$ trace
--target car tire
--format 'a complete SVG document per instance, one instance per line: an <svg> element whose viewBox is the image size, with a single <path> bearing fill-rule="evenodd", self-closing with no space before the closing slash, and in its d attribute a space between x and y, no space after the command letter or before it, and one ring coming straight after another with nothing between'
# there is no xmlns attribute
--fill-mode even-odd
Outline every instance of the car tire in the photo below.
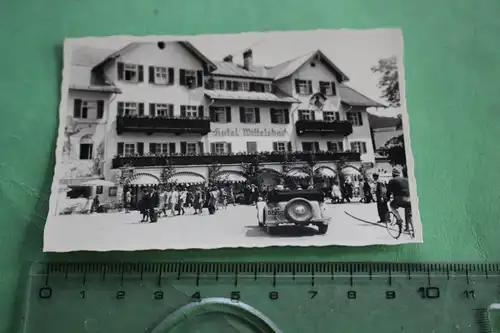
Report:
<svg viewBox="0 0 500 333"><path fill-rule="evenodd" d="M318 234L324 235L324 233L325 235L328 229L328 225L324 224L319 224L318 227Z"/></svg>
<svg viewBox="0 0 500 333"><path fill-rule="evenodd" d="M308 200L301 198L296 198L291 200L286 204L286 205L284 209L284 214L286 219L289 221L297 223L306 223L310 221L313 217L313 208L311 204ZM297 205L299 204L304 205L309 212L309 213L306 217L306 218L299 220L295 218L292 214L291 210L292 210L293 206Z"/></svg>

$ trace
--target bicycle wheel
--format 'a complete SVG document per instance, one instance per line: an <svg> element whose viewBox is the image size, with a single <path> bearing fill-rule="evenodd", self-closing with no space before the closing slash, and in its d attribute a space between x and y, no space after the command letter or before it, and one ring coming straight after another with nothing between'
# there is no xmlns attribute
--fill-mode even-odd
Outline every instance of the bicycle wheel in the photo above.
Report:
<svg viewBox="0 0 500 333"><path fill-rule="evenodd" d="M390 212L388 221L386 221L386 228L390 236L394 238L394 239L398 239L400 236L402 232L402 225L397 223L397 219L394 213Z"/></svg>

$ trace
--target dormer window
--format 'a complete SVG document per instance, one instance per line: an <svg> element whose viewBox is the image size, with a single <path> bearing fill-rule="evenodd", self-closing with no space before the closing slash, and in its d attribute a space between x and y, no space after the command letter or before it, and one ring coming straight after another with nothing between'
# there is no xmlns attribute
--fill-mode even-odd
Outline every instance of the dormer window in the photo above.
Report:
<svg viewBox="0 0 500 333"><path fill-rule="evenodd" d="M144 66L135 64L118 62L117 64L118 80L135 83L139 82L143 82L143 67Z"/></svg>
<svg viewBox="0 0 500 333"><path fill-rule="evenodd" d="M334 96L336 95L335 82L330 82L320 81L319 84L319 89L321 93L327 96Z"/></svg>
<svg viewBox="0 0 500 333"><path fill-rule="evenodd" d="M296 79L295 82L296 93L302 95L308 95L312 94L312 81L310 80L300 80Z"/></svg>

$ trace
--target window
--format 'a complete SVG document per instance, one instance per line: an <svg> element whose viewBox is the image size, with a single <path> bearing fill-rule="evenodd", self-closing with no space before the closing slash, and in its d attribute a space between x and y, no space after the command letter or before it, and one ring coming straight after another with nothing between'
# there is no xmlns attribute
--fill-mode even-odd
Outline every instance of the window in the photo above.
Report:
<svg viewBox="0 0 500 333"><path fill-rule="evenodd" d="M187 143L186 146L186 153L190 155L195 155L197 152L197 144L195 143Z"/></svg>
<svg viewBox="0 0 500 333"><path fill-rule="evenodd" d="M157 84L167 84L168 82L168 75L167 68L165 67L154 67L154 83Z"/></svg>
<svg viewBox="0 0 500 333"><path fill-rule="evenodd" d="M241 90L245 91L249 91L250 89L250 83L246 81L242 82L241 81L241 85L242 89Z"/></svg>
<svg viewBox="0 0 500 333"><path fill-rule="evenodd" d="M93 156L93 143L91 137L88 135L84 135L80 140L80 149L79 158L82 160L92 160Z"/></svg>
<svg viewBox="0 0 500 333"><path fill-rule="evenodd" d="M76 119L102 119L104 111L104 100L87 100L75 99L74 104L73 117Z"/></svg>
<svg viewBox="0 0 500 333"><path fill-rule="evenodd" d="M264 92L271 92L271 84L263 84Z"/></svg>
<svg viewBox="0 0 500 333"><path fill-rule="evenodd" d="M117 188L115 185L114 187L110 187L108 191L108 196L112 197L116 197L117 195Z"/></svg>
<svg viewBox="0 0 500 333"><path fill-rule="evenodd" d="M124 144L124 155L127 156L134 155L135 153L135 144Z"/></svg>
<svg viewBox="0 0 500 333"><path fill-rule="evenodd" d="M173 115L173 106L168 104L154 104L154 113L153 115L160 117L172 117Z"/></svg>
<svg viewBox="0 0 500 333"><path fill-rule="evenodd" d="M299 110L299 120L314 120L314 115L313 111L309 110Z"/></svg>
<svg viewBox="0 0 500 333"><path fill-rule="evenodd" d="M339 112L329 111L324 111L323 114L323 120L326 121L331 122L335 121L339 121L340 116Z"/></svg>
<svg viewBox="0 0 500 333"><path fill-rule="evenodd" d="M313 152L318 152L319 150L319 142L302 142L302 151Z"/></svg>
<svg viewBox="0 0 500 333"><path fill-rule="evenodd" d="M217 123L227 123L227 112L225 107L218 107L214 108L214 117L213 121Z"/></svg>
<svg viewBox="0 0 500 333"><path fill-rule="evenodd" d="M362 154L366 154L367 153L367 149L366 142L356 141L350 143L351 147L351 150Z"/></svg>
<svg viewBox="0 0 500 333"><path fill-rule="evenodd" d="M129 102L118 102L118 115L121 116L134 116L138 115L141 116L141 108L142 110L142 114L144 105L143 103Z"/></svg>
<svg viewBox="0 0 500 333"><path fill-rule="evenodd" d="M101 195L99 194L103 194L103 186L97 186L96 189L96 194Z"/></svg>
<svg viewBox="0 0 500 333"><path fill-rule="evenodd" d="M226 150L225 147L226 149L226 144L224 143L215 143L215 153L218 154L224 154Z"/></svg>
<svg viewBox="0 0 500 333"><path fill-rule="evenodd" d="M259 108L240 107L240 122L243 123L249 123L251 124L260 123L260 112Z"/></svg>
<svg viewBox="0 0 500 333"><path fill-rule="evenodd" d="M327 96L332 96L336 95L335 82L330 82L320 81L319 84L319 89L321 93Z"/></svg>
<svg viewBox="0 0 500 333"><path fill-rule="evenodd" d="M360 112L347 112L347 120L352 123L353 126L362 126L363 124L363 120L362 113Z"/></svg>
<svg viewBox="0 0 500 333"><path fill-rule="evenodd" d="M247 142L247 153L252 154L257 153L257 142Z"/></svg>
<svg viewBox="0 0 500 333"><path fill-rule="evenodd" d="M223 154L227 154L231 153L231 143L225 142L214 142L212 143L211 144L211 151L213 154L217 154L219 155Z"/></svg>
<svg viewBox="0 0 500 333"><path fill-rule="evenodd" d="M150 152L151 154L160 155L165 155L169 154L169 143L150 143Z"/></svg>
<svg viewBox="0 0 500 333"><path fill-rule="evenodd" d="M282 153L286 152L287 148L287 142L274 142L273 145L273 150L276 152Z"/></svg>
<svg viewBox="0 0 500 333"><path fill-rule="evenodd" d="M143 66L134 64L127 63L123 63L119 62L117 65L118 71L118 79L123 81L130 82L142 82L143 80Z"/></svg>
<svg viewBox="0 0 500 333"><path fill-rule="evenodd" d="M193 87L197 86L197 82L196 78L197 78L195 70L186 70L185 73L185 79L188 86L192 86Z"/></svg>
<svg viewBox="0 0 500 333"><path fill-rule="evenodd" d="M182 117L193 118L197 118L198 116L198 108L197 106L193 106L183 105L181 108L181 115Z"/></svg>
<svg viewBox="0 0 500 333"><path fill-rule="evenodd" d="M343 142L339 141L337 142L327 142L328 151L335 152L343 152Z"/></svg>
<svg viewBox="0 0 500 333"><path fill-rule="evenodd" d="M312 94L312 81L302 80L295 80L295 85L296 91L298 94L305 95Z"/></svg>
<svg viewBox="0 0 500 333"><path fill-rule="evenodd" d="M224 85L225 81L223 80L214 80L214 88L212 89L217 90L224 90L225 84Z"/></svg>
<svg viewBox="0 0 500 333"><path fill-rule="evenodd" d="M289 117L288 110L284 109L271 109L271 123L276 124L285 124L289 123Z"/></svg>

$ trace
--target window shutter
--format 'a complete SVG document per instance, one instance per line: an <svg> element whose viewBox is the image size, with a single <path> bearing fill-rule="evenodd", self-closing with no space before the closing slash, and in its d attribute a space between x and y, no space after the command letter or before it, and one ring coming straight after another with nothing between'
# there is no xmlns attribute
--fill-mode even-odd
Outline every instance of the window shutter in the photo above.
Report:
<svg viewBox="0 0 500 333"><path fill-rule="evenodd" d="M273 151L276 152L278 151L278 142L273 142Z"/></svg>
<svg viewBox="0 0 500 333"><path fill-rule="evenodd" d="M155 67L153 66L149 66L149 83L155 83Z"/></svg>
<svg viewBox="0 0 500 333"><path fill-rule="evenodd" d="M215 143L211 143L210 146L210 150L213 155L215 152Z"/></svg>
<svg viewBox="0 0 500 333"><path fill-rule="evenodd" d="M308 89L309 94L312 94L313 93L312 82L313 81L309 80L307 81Z"/></svg>
<svg viewBox="0 0 500 333"><path fill-rule="evenodd" d="M168 107L168 116L170 117L174 117L174 106L173 104L169 104Z"/></svg>
<svg viewBox="0 0 500 333"><path fill-rule="evenodd" d="M174 84L175 74L174 68L168 68L168 82L170 85Z"/></svg>
<svg viewBox="0 0 500 333"><path fill-rule="evenodd" d="M179 83L181 86L185 86L186 84L185 71L184 69L180 69L179 72Z"/></svg>
<svg viewBox="0 0 500 333"><path fill-rule="evenodd" d="M118 62L117 65L117 74L118 80L123 80L124 64L122 62Z"/></svg>
<svg viewBox="0 0 500 333"><path fill-rule="evenodd" d="M74 108L73 117L75 118L79 118L81 117L81 113L82 101L81 99L75 99L74 102Z"/></svg>
<svg viewBox="0 0 500 333"><path fill-rule="evenodd" d="M155 115L156 117L155 109L155 105L154 103L150 103L149 106L149 112L150 116L154 117Z"/></svg>
<svg viewBox="0 0 500 333"><path fill-rule="evenodd" d="M203 85L203 72L202 70L198 70L197 73L197 85L198 87L202 87Z"/></svg>
<svg viewBox="0 0 500 333"><path fill-rule="evenodd" d="M203 118L204 116L204 107L205 106L202 105L198 106L198 116L199 118Z"/></svg>
<svg viewBox="0 0 500 333"><path fill-rule="evenodd" d="M139 65L138 68L138 80L139 82L143 82L144 80L144 67L143 65Z"/></svg>
<svg viewBox="0 0 500 333"><path fill-rule="evenodd" d="M251 146L252 142L246 142L247 149L247 153L249 153L253 150L250 149L252 148Z"/></svg>
<svg viewBox="0 0 500 333"><path fill-rule="evenodd" d="M180 108L180 113L181 117L186 117L186 107L185 105L181 105Z"/></svg>
<svg viewBox="0 0 500 333"><path fill-rule="evenodd" d="M327 142L327 150L331 152L332 151L334 151L334 144L332 142L328 141Z"/></svg>
<svg viewBox="0 0 500 333"><path fill-rule="evenodd" d="M361 147L362 145L361 149L361 153L366 154L367 152L367 147L366 142L361 142Z"/></svg>
<svg viewBox="0 0 500 333"><path fill-rule="evenodd" d="M215 120L215 107L211 106L209 108L210 118L211 122L215 122L216 118Z"/></svg>
<svg viewBox="0 0 500 333"><path fill-rule="evenodd" d="M292 152L292 145L291 141L288 141L287 144L287 148L288 152Z"/></svg>
<svg viewBox="0 0 500 333"><path fill-rule="evenodd" d="M231 91L232 89L232 81L226 81L226 90L227 90Z"/></svg>
<svg viewBox="0 0 500 333"><path fill-rule="evenodd" d="M359 121L359 126L363 126L363 114L361 112L357 112L357 116Z"/></svg>
<svg viewBox="0 0 500 333"><path fill-rule="evenodd" d="M295 83L295 89L297 94L301 93L300 92L300 80L297 80L296 78Z"/></svg>
<svg viewBox="0 0 500 333"><path fill-rule="evenodd" d="M124 143L122 142L118 142L117 145L117 155L122 156L124 153Z"/></svg>
<svg viewBox="0 0 500 333"><path fill-rule="evenodd" d="M254 109L255 111L255 117L256 123L260 123L260 108L256 108Z"/></svg>
<svg viewBox="0 0 500 333"><path fill-rule="evenodd" d="M82 112L81 117L85 119L86 119L88 115L88 111L87 107L82 107L81 111L82 109Z"/></svg>
<svg viewBox="0 0 500 333"><path fill-rule="evenodd" d="M307 143L308 142L302 142L302 151L307 151L308 150Z"/></svg>
<svg viewBox="0 0 500 333"><path fill-rule="evenodd" d="M270 108L270 115L271 123L273 124L277 123L276 114L276 109L272 108Z"/></svg>
<svg viewBox="0 0 500 333"><path fill-rule="evenodd" d="M324 83L323 81L319 81L319 92L325 95L326 95L326 90L323 84Z"/></svg>
<svg viewBox="0 0 500 333"><path fill-rule="evenodd" d="M304 110L299 110L298 112L299 120L304 120Z"/></svg>
<svg viewBox="0 0 500 333"><path fill-rule="evenodd" d="M340 112L335 112L335 119L336 121L340 121Z"/></svg>
<svg viewBox="0 0 500 333"><path fill-rule="evenodd" d="M336 96L336 87L335 82L332 81L330 84L331 84L332 92L332 96Z"/></svg>
<svg viewBox="0 0 500 333"><path fill-rule="evenodd" d="M289 124L290 122L290 114L288 109L284 109L284 112L285 124Z"/></svg>
<svg viewBox="0 0 500 333"><path fill-rule="evenodd" d="M249 85L249 91L256 91L256 84L254 82L250 82Z"/></svg>
<svg viewBox="0 0 500 333"><path fill-rule="evenodd" d="M138 155L144 155L144 143L142 142L138 142L137 145L137 151Z"/></svg>
<svg viewBox="0 0 500 333"><path fill-rule="evenodd" d="M244 107L240 107L240 122L242 123L246 123L245 114L245 109Z"/></svg>
<svg viewBox="0 0 500 333"><path fill-rule="evenodd" d="M187 153L187 143L183 141L184 142L180 142L180 153L184 155Z"/></svg>
<svg viewBox="0 0 500 333"><path fill-rule="evenodd" d="M154 143L149 143L149 150L150 154L155 154L156 152L155 147L156 149L156 144Z"/></svg>
<svg viewBox="0 0 500 333"><path fill-rule="evenodd" d="M198 144L198 152L199 154L203 154L204 152L204 145L202 141L199 141Z"/></svg>
<svg viewBox="0 0 500 333"><path fill-rule="evenodd" d="M175 142L171 142L170 144L169 142L169 154L171 154L171 155L176 153L176 146Z"/></svg>
<svg viewBox="0 0 500 333"><path fill-rule="evenodd" d="M338 152L343 152L344 150L343 146L343 142L337 142Z"/></svg>
<svg viewBox="0 0 500 333"><path fill-rule="evenodd" d="M226 143L226 149L228 154L231 154L232 152L232 144L230 143Z"/></svg>
<svg viewBox="0 0 500 333"><path fill-rule="evenodd" d="M226 107L226 121L227 123L231 123L231 107Z"/></svg>
<svg viewBox="0 0 500 333"><path fill-rule="evenodd" d="M319 142L314 142L314 152L319 152L320 150L319 146Z"/></svg>
<svg viewBox="0 0 500 333"><path fill-rule="evenodd" d="M97 119L102 119L104 114L104 100L98 100L97 103Z"/></svg>
<svg viewBox="0 0 500 333"><path fill-rule="evenodd" d="M314 121L316 118L316 112L313 110L310 111L311 119L312 120Z"/></svg>
<svg viewBox="0 0 500 333"><path fill-rule="evenodd" d="M117 110L118 116L123 116L124 112L124 103L122 102L118 102L117 105Z"/></svg>
<svg viewBox="0 0 500 333"><path fill-rule="evenodd" d="M138 112L139 116L144 116L144 103L138 103L138 107L139 111Z"/></svg>

